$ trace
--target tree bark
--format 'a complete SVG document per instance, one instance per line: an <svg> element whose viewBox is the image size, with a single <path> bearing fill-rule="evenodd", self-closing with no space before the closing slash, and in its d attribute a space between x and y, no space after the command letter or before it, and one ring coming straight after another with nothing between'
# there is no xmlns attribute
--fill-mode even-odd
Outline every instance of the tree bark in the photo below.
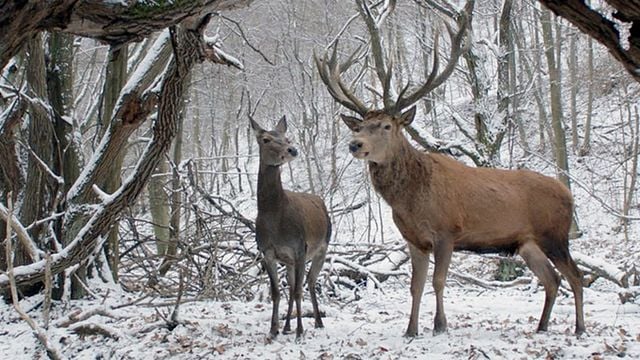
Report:
<svg viewBox="0 0 640 360"><path fill-rule="evenodd" d="M161 160L153 175L150 177L147 189L148 191L149 205L152 218L154 235L155 235L157 255L162 256L166 255L168 245L170 241L170 208L168 204L169 197L164 189L164 184L169 168L166 161Z"/></svg>
<svg viewBox="0 0 640 360"><path fill-rule="evenodd" d="M80 174L81 158L80 145L75 141L73 136L74 126L70 117L73 105L73 47L74 37L68 34L58 33L51 33L49 41L49 48L50 60L47 67L48 96L53 110L55 131L54 148L54 172L62 177L63 183L57 191L57 196L64 196ZM71 281L71 298L80 298L84 292L84 288L74 276ZM66 278L59 276L56 282L53 297L59 301L63 296ZM61 220L54 223L57 239L63 239L65 230ZM67 211L66 203L56 205L55 211ZM75 275L83 275L81 271ZM63 242L62 246L69 245Z"/></svg>
<svg viewBox="0 0 640 360"><path fill-rule="evenodd" d="M623 46L619 30L615 22L609 19L581 0L538 0L556 14L568 20L582 31L607 47L612 55L622 64L636 81L640 81L640 44L640 0L606 0L607 4L614 8L613 16L619 21L630 23L629 47Z"/></svg>
<svg viewBox="0 0 640 360"><path fill-rule="evenodd" d="M119 2L92 0L53 0L49 1L0 1L0 69L4 68L8 61L20 51L24 43L40 31L59 31L100 40L108 44L117 45L139 40L165 28L186 21L194 21L209 13L249 6L254 0L205 0L183 1L160 1L156 2L136 1Z"/></svg>
<svg viewBox="0 0 640 360"><path fill-rule="evenodd" d="M549 92L551 107L552 126L554 137L554 143L556 163L558 168L558 177L566 186L570 188L570 180L568 174L568 163L565 134L563 124L560 76L560 70L556 63L555 49L558 44L555 44L552 34L552 22L549 10L543 10L541 17L543 40L545 48L545 54L548 66L549 78Z"/></svg>
<svg viewBox="0 0 640 360"><path fill-rule="evenodd" d="M163 80L159 96L158 109L158 116L153 128L152 138L132 173L125 183L111 196L101 198L101 202L92 209L96 209L70 244L61 251L51 256L51 273L56 274L73 265L86 262L93 253L102 246L103 236L117 219L120 212L137 198L149 178L170 147L176 134L177 122L184 106L183 97L189 72L196 63L213 54L212 49L207 49L202 37L202 32L209 18L208 16L191 28L179 27L173 32L172 39L174 50L174 56ZM15 281L20 284L25 284L42 281L44 274L45 260L14 268ZM7 287L9 280L6 274L0 274L0 287ZM149 111L137 115L146 117ZM143 103L142 98L134 103Z"/></svg>
<svg viewBox="0 0 640 360"><path fill-rule="evenodd" d="M111 47L109 53L109 62L107 66L107 74L104 86L103 97L102 117L101 122L102 128L106 129L110 123L116 103L127 80L128 47L126 45L119 47ZM112 193L121 186L121 178L122 166L126 152L126 146L116 149L117 153L114 161L107 164L107 174L98 184L102 189L108 193ZM119 254L119 227L117 221L109 231L107 243L105 247L106 256L113 280L118 282Z"/></svg>
<svg viewBox="0 0 640 360"><path fill-rule="evenodd" d="M27 153L28 155L27 176L23 193L23 204L20 209L19 216L21 223L27 226L40 219L51 209L50 203L53 196L52 180L42 166L52 168L53 150L53 126L51 114L42 107L32 103L29 109L29 122L27 127L29 148ZM48 97L46 79L44 45L41 35L29 40L27 48L27 68L26 73L31 95L36 99L48 104ZM32 261L24 251L23 247L19 245L16 249L15 264L23 265ZM29 232L32 238L41 245L38 241L43 230L44 226L33 226Z"/></svg>

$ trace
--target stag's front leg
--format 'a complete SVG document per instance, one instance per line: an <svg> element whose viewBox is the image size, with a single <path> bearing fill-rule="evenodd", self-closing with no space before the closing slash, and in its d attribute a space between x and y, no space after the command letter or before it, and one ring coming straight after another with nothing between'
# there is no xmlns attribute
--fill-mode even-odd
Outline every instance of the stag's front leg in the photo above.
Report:
<svg viewBox="0 0 640 360"><path fill-rule="evenodd" d="M434 245L434 264L433 286L436 297L436 312L434 320L434 325L433 334L436 335L446 332L447 326L446 316L444 311L443 298L444 289L446 282L446 278L453 250L453 242L439 240Z"/></svg>
<svg viewBox="0 0 640 360"><path fill-rule="evenodd" d="M271 257L266 254L263 262L268 275L270 280L270 286L272 302L273 307L272 312L271 324L269 333L271 338L276 338L278 333L279 321L278 317L279 299L280 301L279 283L277 269L277 262Z"/></svg>
<svg viewBox="0 0 640 360"><path fill-rule="evenodd" d="M408 243L412 267L411 287L410 290L412 298L412 304L409 324L404 337L415 337L418 333L418 323L420 306L429 265L429 252L425 253Z"/></svg>

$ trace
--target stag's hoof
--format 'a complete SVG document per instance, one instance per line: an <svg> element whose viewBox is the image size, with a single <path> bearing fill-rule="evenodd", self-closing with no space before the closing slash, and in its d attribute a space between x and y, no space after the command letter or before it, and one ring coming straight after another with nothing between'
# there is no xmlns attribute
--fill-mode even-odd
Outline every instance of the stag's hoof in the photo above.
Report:
<svg viewBox="0 0 640 360"><path fill-rule="evenodd" d="M576 337L580 337L581 335L585 334L585 330L584 326L581 327L577 326L576 325L575 333Z"/></svg>
<svg viewBox="0 0 640 360"><path fill-rule="evenodd" d="M436 336L447 332L447 328L446 324L443 326L438 326L436 325L433 330L433 336Z"/></svg>
<svg viewBox="0 0 640 360"><path fill-rule="evenodd" d="M539 325L536 331L538 333L542 333L547 332L547 327L548 329L547 325L541 326L543 325Z"/></svg>
<svg viewBox="0 0 640 360"><path fill-rule="evenodd" d="M324 328L324 326L322 320L316 320L315 324L315 328Z"/></svg>
<svg viewBox="0 0 640 360"><path fill-rule="evenodd" d="M447 332L447 323L446 319L443 318L439 319L436 317L436 321L435 319L434 324L433 334L434 336L442 334Z"/></svg>
<svg viewBox="0 0 640 360"><path fill-rule="evenodd" d="M415 338L418 334L417 330L409 330L409 329L405 332L404 337L407 338Z"/></svg>
<svg viewBox="0 0 640 360"><path fill-rule="evenodd" d="M285 325L282 331L283 334L290 334L291 332L291 328L289 324L285 324Z"/></svg>

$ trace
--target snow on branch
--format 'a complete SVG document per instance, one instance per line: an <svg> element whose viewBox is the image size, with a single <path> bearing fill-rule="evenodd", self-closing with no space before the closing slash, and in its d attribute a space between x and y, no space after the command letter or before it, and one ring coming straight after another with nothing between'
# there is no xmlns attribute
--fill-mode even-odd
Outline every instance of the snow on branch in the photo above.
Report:
<svg viewBox="0 0 640 360"><path fill-rule="evenodd" d="M26 229L16 217L0 202L0 218L11 225L12 229L16 234L20 242L26 250L30 258L34 261L38 261L44 259L44 252L38 248L38 247L31 237Z"/></svg>
<svg viewBox="0 0 640 360"><path fill-rule="evenodd" d="M212 37L208 36L204 36L204 41L207 46L205 49L205 56L211 61L215 63L234 67L240 70L244 70L244 67L239 59L227 53L220 48L220 44L221 45L217 36Z"/></svg>
<svg viewBox="0 0 640 360"><path fill-rule="evenodd" d="M587 255L577 252L572 252L572 257L578 265L580 265L597 275L614 283L626 289L629 286L628 281L629 274L618 267L604 260L591 257Z"/></svg>

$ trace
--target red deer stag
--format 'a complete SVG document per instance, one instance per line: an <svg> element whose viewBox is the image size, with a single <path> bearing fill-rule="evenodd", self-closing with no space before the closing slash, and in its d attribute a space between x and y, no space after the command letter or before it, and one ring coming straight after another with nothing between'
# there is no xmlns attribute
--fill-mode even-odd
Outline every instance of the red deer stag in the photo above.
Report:
<svg viewBox="0 0 640 360"><path fill-rule="evenodd" d="M278 262L285 264L290 292L287 314L283 333L290 332L290 320L294 299L296 304L297 318L296 338L299 339L303 332L301 305L305 264L307 260L311 260L312 264L307 276L307 281L315 318L315 328L323 328L323 323L319 312L315 289L316 280L324 262L331 233L331 224L325 204L320 197L312 194L287 191L282 188L280 166L294 159L298 153L285 136L287 125L284 115L273 131L265 131L252 119L250 120L259 146L260 163L259 167L257 197L258 214L256 221L256 238L259 250L263 253L263 263L270 280L270 287L273 306L270 330L271 339L278 335L278 311L280 295L277 267Z"/></svg>
<svg viewBox="0 0 640 360"><path fill-rule="evenodd" d="M443 306L443 292L453 250L468 250L480 253L518 253L544 286L545 302L537 330L546 331L560 281L551 263L565 276L573 291L576 317L575 334L584 333L582 274L569 254L568 235L572 219L573 202L571 192L559 181L528 170L505 170L469 167L444 155L420 151L412 146L401 131L413 121L416 110L414 106L402 112L440 84L449 76L462 50L461 39L467 26L465 19L459 19L459 32L450 31L452 50L448 66L438 75L437 46L432 71L424 84L411 93L406 87L393 102L389 90L391 70L379 62L382 58L374 56L376 69L383 88L384 110L372 110L365 106L342 81L341 75L353 62L353 56L343 64L337 64L335 44L332 57L315 58L321 78L334 98L344 106L358 113L362 118L342 115L343 121L353 132L353 139L349 144L349 150L354 157L367 161L372 183L375 189L391 207L393 220L408 244L412 267L411 287L412 304L408 327L405 336L412 337L417 335L420 304L429 265L429 255L433 253L435 266L432 283L436 298L436 311L433 331L435 335L446 331L447 324ZM466 14L470 14L469 7L470 0L466 8ZM371 47L376 52L376 42Z"/></svg>

